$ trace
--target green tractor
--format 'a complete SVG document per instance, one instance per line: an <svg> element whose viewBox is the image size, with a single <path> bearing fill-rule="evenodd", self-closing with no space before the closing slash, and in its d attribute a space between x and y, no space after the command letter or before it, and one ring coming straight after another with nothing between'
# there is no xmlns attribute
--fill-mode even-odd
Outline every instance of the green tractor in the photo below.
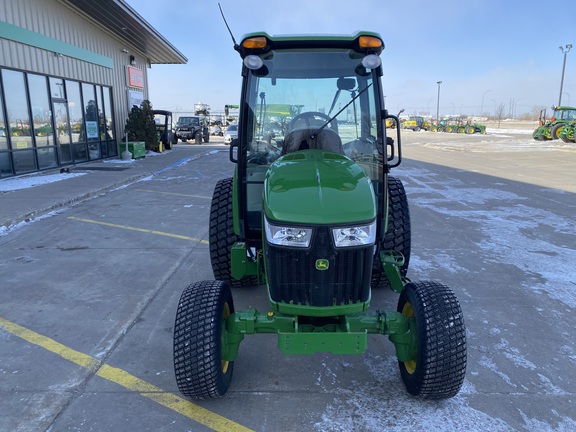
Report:
<svg viewBox="0 0 576 432"><path fill-rule="evenodd" d="M229 388L240 343L248 334L276 333L280 350L286 354L308 354L326 352L337 354L361 354L367 347L368 334L386 335L394 346L402 379L409 394L433 400L456 396L463 383L467 361L466 332L461 308L453 291L446 285L431 281L411 282L406 276L410 259L411 237L409 208L403 183L388 173L402 162L400 128L395 129L395 139L386 135L385 120L392 119L399 125L399 119L384 109L381 56L384 45L378 33L361 32L351 36L272 37L265 33L248 34L236 48L243 61L243 78L237 137L230 146L230 159L235 165L234 176L217 181L212 199L209 234L211 264L215 279L194 282L183 291L177 309L174 332L174 369L179 390L187 397L198 399L221 398ZM235 310L231 287L240 288L266 284L270 311ZM368 312L372 289L387 287L399 294L397 308ZM270 123L277 122L277 115L267 109L275 103L295 107L283 136L268 133Z"/></svg>
<svg viewBox="0 0 576 432"><path fill-rule="evenodd" d="M486 126L481 124L468 122L462 126L463 131L461 133L471 134L478 133L482 134L486 134Z"/></svg>
<svg viewBox="0 0 576 432"><path fill-rule="evenodd" d="M445 132L450 133L458 133L459 129L462 128L462 123L460 119L450 119L446 121L445 126Z"/></svg>
<svg viewBox="0 0 576 432"><path fill-rule="evenodd" d="M546 120L546 109L541 110L539 117L539 127L533 131L533 138L536 140L552 140L559 139L561 136L562 128L567 124L573 121L576 117L576 107L562 106L552 107L553 111L552 117L548 120Z"/></svg>
<svg viewBox="0 0 576 432"><path fill-rule="evenodd" d="M441 119L434 124L432 125L431 130L433 132L445 132L448 124L448 121L445 119Z"/></svg>

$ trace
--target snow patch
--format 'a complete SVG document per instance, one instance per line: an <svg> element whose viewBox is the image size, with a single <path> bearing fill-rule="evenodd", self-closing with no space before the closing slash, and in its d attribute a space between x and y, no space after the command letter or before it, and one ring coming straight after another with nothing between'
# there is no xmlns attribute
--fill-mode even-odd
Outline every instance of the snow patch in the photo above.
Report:
<svg viewBox="0 0 576 432"><path fill-rule="evenodd" d="M0 181L0 192L7 192L30 188L61 181L66 180L85 175L86 173L62 173L58 174L38 175L26 177L8 178Z"/></svg>

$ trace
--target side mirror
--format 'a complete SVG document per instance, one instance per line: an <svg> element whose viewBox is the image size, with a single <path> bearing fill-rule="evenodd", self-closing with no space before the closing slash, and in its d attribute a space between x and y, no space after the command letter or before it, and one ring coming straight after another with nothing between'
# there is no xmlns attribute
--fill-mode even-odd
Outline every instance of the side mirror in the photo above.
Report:
<svg viewBox="0 0 576 432"><path fill-rule="evenodd" d="M345 90L349 91L354 89L356 85L356 81L352 78L339 78L337 81L337 88L340 90Z"/></svg>
<svg viewBox="0 0 576 432"><path fill-rule="evenodd" d="M231 141L229 151L229 158L231 162L236 163L238 162L237 155L238 150L239 146L239 142L238 138L236 138ZM234 154L234 150L236 147L236 154Z"/></svg>

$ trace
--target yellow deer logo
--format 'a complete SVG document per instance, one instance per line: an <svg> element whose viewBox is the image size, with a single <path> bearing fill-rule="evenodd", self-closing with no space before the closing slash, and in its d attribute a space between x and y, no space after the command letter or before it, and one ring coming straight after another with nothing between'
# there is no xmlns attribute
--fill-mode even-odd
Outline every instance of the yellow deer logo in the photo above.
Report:
<svg viewBox="0 0 576 432"><path fill-rule="evenodd" d="M321 271L328 270L329 266L329 261L326 259L317 259L315 265L315 267L316 269Z"/></svg>

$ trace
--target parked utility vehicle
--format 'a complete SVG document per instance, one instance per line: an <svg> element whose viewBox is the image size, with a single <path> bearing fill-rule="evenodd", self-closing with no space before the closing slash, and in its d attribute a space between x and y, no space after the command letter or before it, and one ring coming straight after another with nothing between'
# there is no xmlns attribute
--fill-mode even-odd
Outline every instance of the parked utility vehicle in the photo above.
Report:
<svg viewBox="0 0 576 432"><path fill-rule="evenodd" d="M205 118L198 116L182 116L178 118L175 133L177 138L185 142L189 140L195 140L196 144L202 144L202 142L209 142L209 130Z"/></svg>
<svg viewBox="0 0 576 432"><path fill-rule="evenodd" d="M172 145L177 143L177 138L174 131L175 127L172 120L172 112L164 110L155 110L153 111L157 134L159 144L162 143L163 148L169 150L172 148Z"/></svg>
<svg viewBox="0 0 576 432"><path fill-rule="evenodd" d="M230 160L237 165L233 178L221 179L215 186L211 209L209 235L211 261L215 280L198 281L186 288L179 301L174 330L174 365L178 387L185 396L203 399L220 397L228 391L239 346L246 334L276 333L280 350L288 355L327 352L338 354L361 354L367 347L368 334L386 334L395 347L402 380L410 394L433 399L452 397L459 391L464 380L467 354L464 320L458 300L450 287L434 281L412 282L406 277L410 257L411 237L409 209L403 183L388 173L402 162L400 128L395 129L395 140L386 136L386 118L399 119L385 111L381 80L382 72L380 55L385 45L377 33L362 32L351 36L272 37L265 33L250 34L236 47L243 60L243 79L237 138L230 145ZM265 282L271 311L235 310L230 287L254 286ZM400 295L396 309L368 312L372 288L387 286ZM290 120L283 136L269 133L279 121L280 103Z"/></svg>

